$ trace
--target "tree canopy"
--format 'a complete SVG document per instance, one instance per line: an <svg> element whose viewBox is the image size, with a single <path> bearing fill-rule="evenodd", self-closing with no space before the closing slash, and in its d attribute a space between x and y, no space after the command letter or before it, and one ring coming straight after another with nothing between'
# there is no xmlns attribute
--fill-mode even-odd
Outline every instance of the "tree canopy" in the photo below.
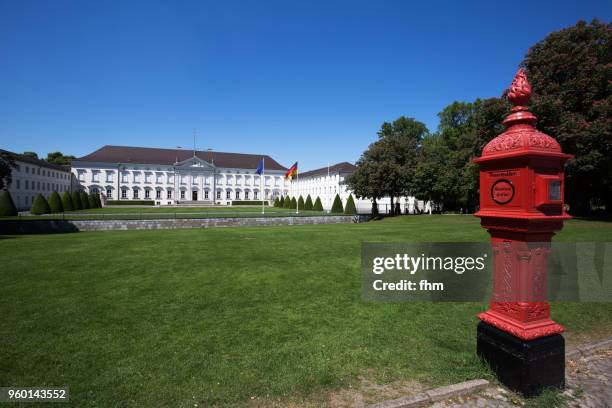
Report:
<svg viewBox="0 0 612 408"><path fill-rule="evenodd" d="M569 161L566 167L566 200L570 205L571 213L584 214L594 207L606 205L607 211L612 211L612 122L612 94L610 90L610 66L612 62L612 25L593 20L590 24L582 21L571 27L550 34L530 49L521 65L526 69L533 92L531 110L538 118L538 129L557 139L565 153L575 154L575 158Z"/></svg>
<svg viewBox="0 0 612 408"><path fill-rule="evenodd" d="M65 155L58 151L54 151L56 152L51 152L47 154L47 156L46 161L50 163L61 165L70 165L71 161L75 159L75 156L69 155Z"/></svg>

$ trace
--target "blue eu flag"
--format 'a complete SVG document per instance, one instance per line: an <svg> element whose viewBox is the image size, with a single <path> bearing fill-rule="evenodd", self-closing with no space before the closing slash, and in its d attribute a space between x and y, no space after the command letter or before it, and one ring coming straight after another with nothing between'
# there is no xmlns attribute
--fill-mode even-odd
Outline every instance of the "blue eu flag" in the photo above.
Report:
<svg viewBox="0 0 612 408"><path fill-rule="evenodd" d="M263 173L264 169L264 159L262 158L258 165L257 170L256 168L256 173L260 175Z"/></svg>

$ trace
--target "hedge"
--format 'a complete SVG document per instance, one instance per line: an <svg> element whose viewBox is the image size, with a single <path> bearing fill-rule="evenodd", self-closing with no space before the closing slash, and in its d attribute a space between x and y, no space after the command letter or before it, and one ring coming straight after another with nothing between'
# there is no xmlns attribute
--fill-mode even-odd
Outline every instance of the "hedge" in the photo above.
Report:
<svg viewBox="0 0 612 408"><path fill-rule="evenodd" d="M240 200L236 201L232 201L232 205L238 205L236 206L245 205L262 205L262 202L264 205L268 205L268 201L249 201Z"/></svg>
<svg viewBox="0 0 612 408"><path fill-rule="evenodd" d="M310 194L309 194L306 199L304 207L305 210L313 210L313 203Z"/></svg>
<svg viewBox="0 0 612 408"><path fill-rule="evenodd" d="M298 207L298 209L302 209L303 211L304 207L304 199L300 196L297 203Z"/></svg>
<svg viewBox="0 0 612 408"><path fill-rule="evenodd" d="M0 216L13 216L17 215L17 210L11 195L9 191L5 190L0 196Z"/></svg>
<svg viewBox="0 0 612 408"><path fill-rule="evenodd" d="M343 213L344 211L342 202L340 198L339 194L336 194L331 210L331 213Z"/></svg>
<svg viewBox="0 0 612 408"><path fill-rule="evenodd" d="M71 195L71 197L74 211L75 210L82 210L83 208L81 201L81 197L78 191L73 191Z"/></svg>
<svg viewBox="0 0 612 408"><path fill-rule="evenodd" d="M89 201L89 197L87 193L83 191L81 191L80 194L81 204L83 209L89 209L90 207Z"/></svg>
<svg viewBox="0 0 612 408"><path fill-rule="evenodd" d="M153 206L155 201L151 200L108 200L106 203L107 206L121 206L142 205L149 205Z"/></svg>
<svg viewBox="0 0 612 408"><path fill-rule="evenodd" d="M53 213L60 213L64 212L64 211L61 198L57 192L53 191L49 198L48 203L50 208L50 212Z"/></svg>
<svg viewBox="0 0 612 408"><path fill-rule="evenodd" d="M323 211L323 208L322 203L319 197L317 197L313 206L313 210L316 211Z"/></svg>
<svg viewBox="0 0 612 408"><path fill-rule="evenodd" d="M357 212L356 208L352 194L350 194L347 200L347 202L344 211L345 214L354 215L352 214L357 214Z"/></svg>
<svg viewBox="0 0 612 408"><path fill-rule="evenodd" d="M32 206L30 210L30 213L35 215L48 214L51 212L49 205L45 197L40 193L36 196L36 197Z"/></svg>
<svg viewBox="0 0 612 408"><path fill-rule="evenodd" d="M62 196L62 204L64 211L71 211L75 208L74 207L72 200L71 195L67 190Z"/></svg>

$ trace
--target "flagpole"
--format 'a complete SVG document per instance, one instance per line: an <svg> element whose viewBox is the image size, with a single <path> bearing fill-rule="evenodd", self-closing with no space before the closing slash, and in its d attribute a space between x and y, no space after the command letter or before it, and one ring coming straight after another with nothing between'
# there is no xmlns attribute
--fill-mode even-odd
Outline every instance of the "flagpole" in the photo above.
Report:
<svg viewBox="0 0 612 408"><path fill-rule="evenodd" d="M265 196L264 192L263 191L263 180L265 176L265 158L262 157L262 174L260 178L260 191L262 192L262 214L265 214L264 204L264 200L263 199Z"/></svg>
<svg viewBox="0 0 612 408"><path fill-rule="evenodd" d="M296 214L299 214L299 173L297 163L296 161L296 174L297 190L298 197L296 203Z"/></svg>

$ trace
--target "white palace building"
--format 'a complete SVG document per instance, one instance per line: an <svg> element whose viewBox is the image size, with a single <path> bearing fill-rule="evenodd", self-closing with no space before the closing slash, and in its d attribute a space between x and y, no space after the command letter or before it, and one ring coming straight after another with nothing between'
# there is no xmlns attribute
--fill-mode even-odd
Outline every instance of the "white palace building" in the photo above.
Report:
<svg viewBox="0 0 612 408"><path fill-rule="evenodd" d="M281 196L311 196L313 201L319 196L325 210L330 210L335 196L339 194L345 205L350 192L345 185L345 178L356 169L355 165L345 162L302 173L291 181L284 179L286 168L267 155L136 147L111 146L107 145L72 162L72 172L78 188L91 193L100 193L104 201L113 200L152 200L158 205L194 204L231 205L233 201L273 200ZM359 200L354 197L358 212L370 212L371 200ZM422 208L422 202L417 203L413 198L402 198L402 207L414 208L415 204ZM263 157L265 164L265 170L262 181L255 170ZM384 212L390 202L389 197L378 201L380 211Z"/></svg>

